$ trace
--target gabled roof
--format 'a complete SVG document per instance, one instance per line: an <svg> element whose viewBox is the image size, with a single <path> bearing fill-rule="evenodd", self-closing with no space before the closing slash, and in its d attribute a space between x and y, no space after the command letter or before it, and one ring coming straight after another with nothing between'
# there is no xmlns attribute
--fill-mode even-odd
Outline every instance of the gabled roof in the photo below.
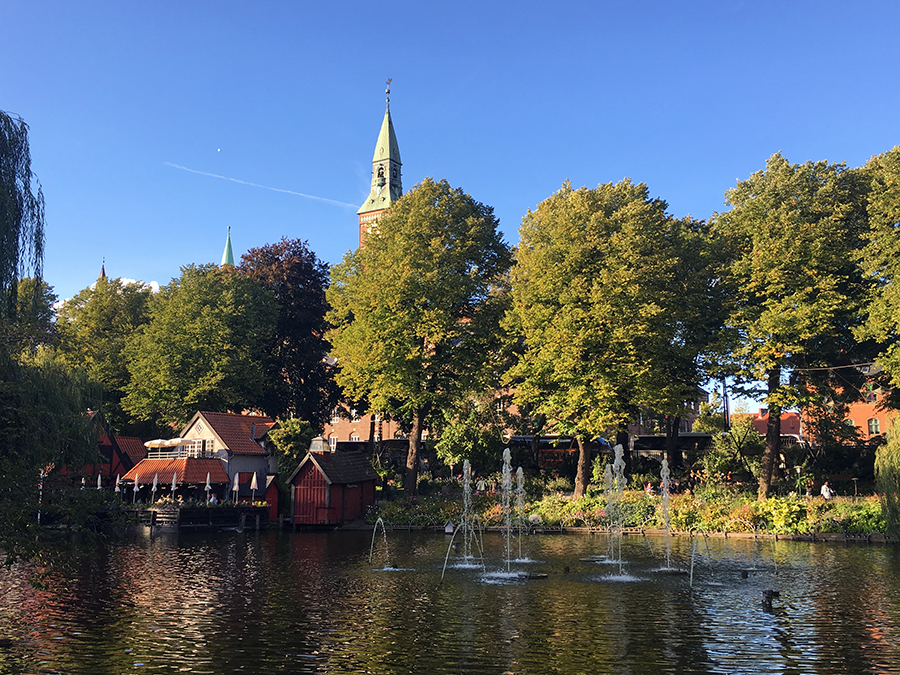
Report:
<svg viewBox="0 0 900 675"><path fill-rule="evenodd" d="M308 453L287 481L291 483L307 463L311 462L325 478L329 484L348 484L373 480L377 480L378 476L367 457L360 451L346 451L348 452Z"/></svg>
<svg viewBox="0 0 900 675"><path fill-rule="evenodd" d="M197 412L180 434L183 438L198 419L202 418L210 430L217 436L219 441L234 455L267 455L266 450L258 443L276 423L270 417L261 415L245 415L204 411Z"/></svg>
<svg viewBox="0 0 900 675"><path fill-rule="evenodd" d="M183 458L181 459L164 459L154 460L144 459L136 466L126 473L122 480L134 481L137 476L141 484L152 484L155 475L159 484L171 484L174 475L177 471L177 483L205 484L207 472L210 476L210 484L231 484L222 460L217 459Z"/></svg>
<svg viewBox="0 0 900 675"><path fill-rule="evenodd" d="M146 449L139 437L131 437L117 436L116 441L120 449L136 464L146 457L147 453Z"/></svg>

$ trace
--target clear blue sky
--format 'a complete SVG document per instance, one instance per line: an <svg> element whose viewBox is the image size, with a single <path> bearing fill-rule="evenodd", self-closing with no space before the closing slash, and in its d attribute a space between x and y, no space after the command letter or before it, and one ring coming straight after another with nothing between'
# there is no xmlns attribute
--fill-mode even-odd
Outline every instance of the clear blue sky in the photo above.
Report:
<svg viewBox="0 0 900 675"><path fill-rule="evenodd" d="M384 108L384 81L393 77L391 108L402 156L405 190L426 176L444 178L494 208L509 243L515 243L522 216L569 178L576 187L632 178L669 203L671 213L705 218L723 207L723 191L763 167L767 157L780 150L792 163L813 160L845 161L854 167L900 143L900 2L713 1L477 2L123 2L0 0L0 109L18 114L30 125L33 168L45 188L47 229L45 277L63 299L92 284L105 257L108 275L166 283L187 263L219 262L230 225L236 255L284 237L305 239L323 260L333 264L358 243L356 209L368 194L371 160Z"/></svg>

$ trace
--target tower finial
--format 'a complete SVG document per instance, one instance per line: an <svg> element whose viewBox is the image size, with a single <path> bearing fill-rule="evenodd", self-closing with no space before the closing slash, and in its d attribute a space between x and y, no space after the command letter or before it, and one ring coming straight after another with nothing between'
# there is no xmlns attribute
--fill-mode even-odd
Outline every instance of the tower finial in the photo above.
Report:
<svg viewBox="0 0 900 675"><path fill-rule="evenodd" d="M390 90L390 86L393 78L389 78L386 82L386 101L389 105Z"/></svg>
<svg viewBox="0 0 900 675"><path fill-rule="evenodd" d="M100 278L104 278L104 280L107 276L105 270L105 257L103 257L102 260Z"/></svg>

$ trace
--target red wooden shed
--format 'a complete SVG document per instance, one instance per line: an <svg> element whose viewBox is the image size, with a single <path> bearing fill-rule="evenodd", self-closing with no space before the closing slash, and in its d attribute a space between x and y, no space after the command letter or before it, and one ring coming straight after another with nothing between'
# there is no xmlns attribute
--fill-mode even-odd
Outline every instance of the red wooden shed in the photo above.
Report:
<svg viewBox="0 0 900 675"><path fill-rule="evenodd" d="M309 452L290 477L292 522L296 525L336 525L365 516L367 507L375 503L375 487L378 476L368 459L360 450L340 452Z"/></svg>

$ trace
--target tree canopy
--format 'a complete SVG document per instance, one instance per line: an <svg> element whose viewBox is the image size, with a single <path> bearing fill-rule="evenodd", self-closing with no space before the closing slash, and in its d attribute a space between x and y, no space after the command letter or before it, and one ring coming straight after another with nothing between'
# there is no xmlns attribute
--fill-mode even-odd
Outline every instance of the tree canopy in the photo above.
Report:
<svg viewBox="0 0 900 675"><path fill-rule="evenodd" d="M701 377L699 358L716 313L709 311L710 268L701 223L667 216L665 202L650 197L646 186L626 181L575 190L568 183L524 217L512 280L513 309L508 324L523 336L524 352L507 377L516 388L516 401L551 420L558 432L574 434L581 448L575 495L583 494L588 480L588 457L584 441L623 426L642 409L679 417L686 401L694 399Z"/></svg>
<svg viewBox="0 0 900 675"><path fill-rule="evenodd" d="M727 324L731 332L730 355L735 375L751 395L762 395L769 411L769 426L759 485L760 497L768 494L775 460L780 452L780 412L784 407L806 404L809 396L822 396L809 386L810 368L838 365L849 361L857 348L851 332L858 323L866 287L855 258L867 226L864 207L865 185L859 172L825 162L790 163L777 153L766 162L766 167L725 193L730 210L714 217L717 240L730 257L724 276L729 312Z"/></svg>
<svg viewBox="0 0 900 675"><path fill-rule="evenodd" d="M122 405L126 411L140 419L158 419L172 426L184 425L197 410L231 411L238 412L248 409L260 409L269 365L271 342L277 315L277 306L274 296L255 280L238 273L231 266L191 265L182 268L182 274L151 299L149 322L128 340L125 355L131 377Z"/></svg>
<svg viewBox="0 0 900 675"><path fill-rule="evenodd" d="M304 241L283 239L278 243L252 249L242 256L239 270L259 282L274 295L279 310L271 347L271 369L260 405L274 416L285 417L293 415L309 422L314 429L321 429L337 401L331 370L326 360L328 344L324 337L328 326L325 317L328 307L325 296L329 272L327 264L319 260Z"/></svg>
<svg viewBox="0 0 900 675"><path fill-rule="evenodd" d="M103 386L105 396L102 411L108 423L119 432L131 428L130 420L120 405L131 381L125 350L127 342L149 319L150 287L141 283L127 283L118 278L112 280L102 275L93 286L81 291L61 306L57 314L58 351L62 359L72 366L81 366L90 378Z"/></svg>
<svg viewBox="0 0 900 675"><path fill-rule="evenodd" d="M498 282L510 266L510 251L502 240L493 210L445 181L426 179L393 204L391 214L381 219L360 248L346 255L342 263L333 268L327 296L332 308L328 316L334 327L328 337L338 364L337 381L352 400L368 400L371 410L409 420L411 428L405 485L408 495L415 492L418 467L418 445L422 431L428 427L439 413L475 390L480 392L502 341L498 325L504 301Z"/></svg>

